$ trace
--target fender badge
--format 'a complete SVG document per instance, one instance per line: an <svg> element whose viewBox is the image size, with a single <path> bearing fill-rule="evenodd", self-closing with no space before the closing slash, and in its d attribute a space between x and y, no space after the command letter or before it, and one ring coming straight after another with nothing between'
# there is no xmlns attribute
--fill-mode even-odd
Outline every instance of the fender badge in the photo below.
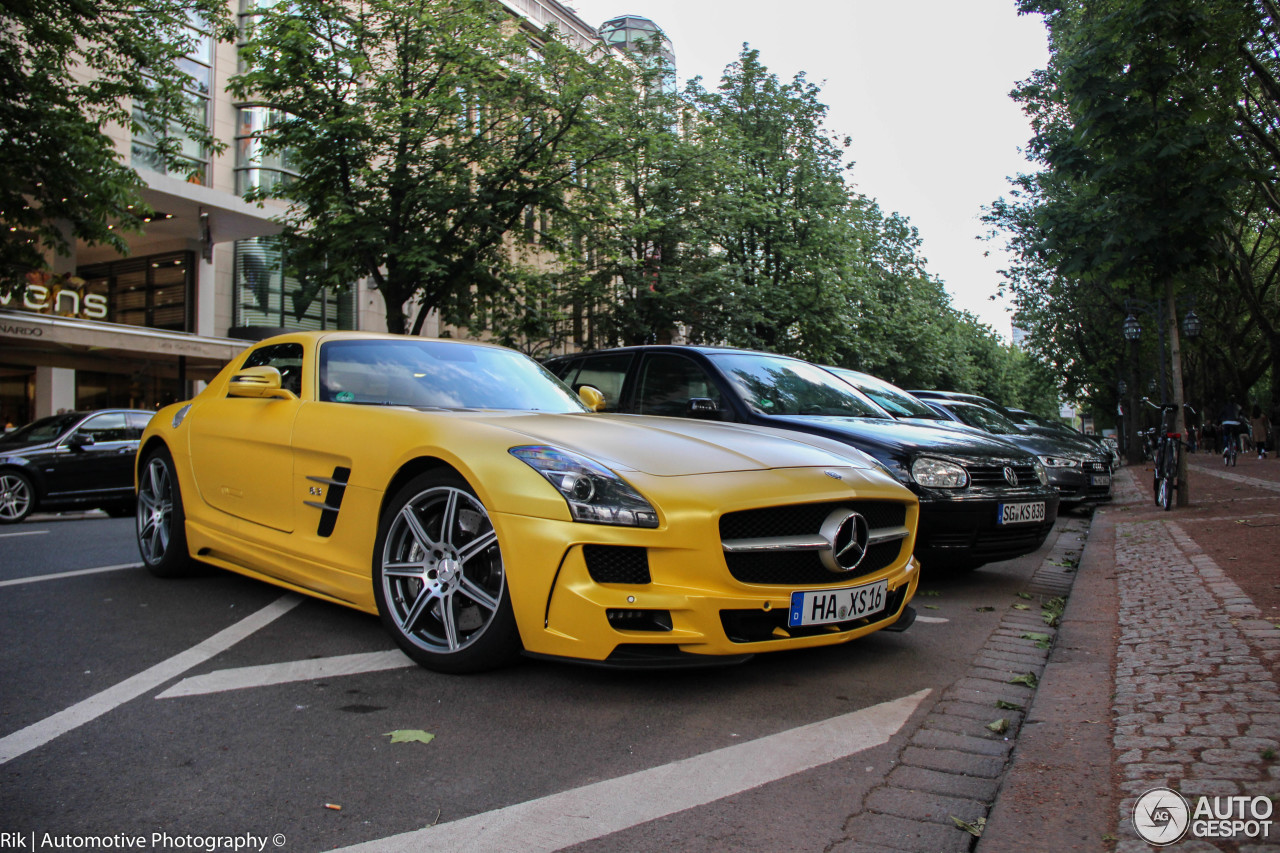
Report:
<svg viewBox="0 0 1280 853"><path fill-rule="evenodd" d="M838 480L842 480L843 478L841 474L835 471L829 470L825 470L824 474L829 477Z"/></svg>

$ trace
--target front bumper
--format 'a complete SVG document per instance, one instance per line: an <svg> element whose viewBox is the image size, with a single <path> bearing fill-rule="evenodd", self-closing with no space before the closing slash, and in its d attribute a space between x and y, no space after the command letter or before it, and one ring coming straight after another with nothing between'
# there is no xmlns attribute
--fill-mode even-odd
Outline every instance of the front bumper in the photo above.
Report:
<svg viewBox="0 0 1280 853"><path fill-rule="evenodd" d="M503 548L512 603L526 654L618 666L676 666L732 662L757 653L845 643L895 624L917 589L920 567L912 555L913 535L898 540L895 553L864 574L807 573L771 575L743 581L730 569L718 526L720 516L736 509L757 509L748 505L710 512L692 505L654 530L601 526L512 515L493 516ZM885 605L867 617L820 626L791 627L787 624L792 592L842 589L885 581ZM905 507L906 526L914 531L917 520L916 504L902 501L905 493L894 487L891 497ZM857 501L884 499L881 495L859 495ZM833 502L858 504L845 496Z"/></svg>
<svg viewBox="0 0 1280 853"><path fill-rule="evenodd" d="M988 492L958 496L930 494L921 494L920 523L915 554L924 566L970 566L1014 558L1036 551L1044 542L1055 523L1061 499L1056 491L1049 488L1001 493ZM1001 504L1030 502L1045 501L1045 519L1041 521L1003 525L998 523Z"/></svg>
<svg viewBox="0 0 1280 853"><path fill-rule="evenodd" d="M1095 503L1109 502L1112 498L1111 469L1106 463L1086 463L1085 468L1074 468L1048 469L1050 483L1059 493L1062 504Z"/></svg>

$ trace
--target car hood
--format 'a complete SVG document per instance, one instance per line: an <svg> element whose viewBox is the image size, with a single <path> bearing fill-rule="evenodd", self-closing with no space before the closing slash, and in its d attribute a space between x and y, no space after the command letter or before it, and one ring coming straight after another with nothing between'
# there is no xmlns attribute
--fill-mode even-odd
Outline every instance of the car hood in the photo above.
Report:
<svg viewBox="0 0 1280 853"><path fill-rule="evenodd" d="M966 430L938 427L890 419L801 416L771 416L768 421L784 428L797 429L877 447L887 452L898 454L932 453L960 457L1006 457L1019 454L1018 447L991 435Z"/></svg>
<svg viewBox="0 0 1280 853"><path fill-rule="evenodd" d="M515 443L538 443L578 452L617 470L632 470L655 476L672 476L783 468L816 467L877 468L876 464L858 451L815 437L798 436L771 429L678 418L605 414L530 414L489 415L482 419L519 437Z"/></svg>
<svg viewBox="0 0 1280 853"><path fill-rule="evenodd" d="M1038 456L1063 456L1095 458L1101 458L1106 455L1099 450L1085 447L1070 439L1064 440L1055 437L1030 433L1007 436L1009 441Z"/></svg>

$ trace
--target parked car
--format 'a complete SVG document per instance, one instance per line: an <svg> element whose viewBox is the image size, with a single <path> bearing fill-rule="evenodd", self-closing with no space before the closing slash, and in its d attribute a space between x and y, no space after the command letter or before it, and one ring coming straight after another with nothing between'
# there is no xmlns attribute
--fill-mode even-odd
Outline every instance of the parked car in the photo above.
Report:
<svg viewBox="0 0 1280 853"><path fill-rule="evenodd" d="M497 667L519 653L622 666L682 666L741 661L756 653L843 643L884 628L909 626L919 571L912 554L918 517L917 499L872 461L839 443L811 436L804 444L768 431L695 421L660 421L596 414L537 363L516 351L479 343L360 333L312 332L267 339L236 360L191 401L159 411L143 438L138 465L140 555L159 576L183 575L193 559L378 615L398 646L421 665L450 673Z"/></svg>
<svg viewBox="0 0 1280 853"><path fill-rule="evenodd" d="M1040 416L1022 409L1010 408L1008 411L1013 421L1026 431L1046 434L1076 443L1086 450L1092 452L1100 452L1107 457L1113 470L1122 464L1117 443L1111 438L1076 431L1059 421Z"/></svg>
<svg viewBox="0 0 1280 853"><path fill-rule="evenodd" d="M20 522L34 511L102 508L115 517L134 513L133 464L140 437L154 412L130 409L108 409L96 411L79 411L44 417L0 437L0 525Z"/></svg>
<svg viewBox="0 0 1280 853"><path fill-rule="evenodd" d="M1050 484L1060 493L1062 506L1104 502L1112 499L1112 469L1109 460L1099 449L1084 447L1073 441L1062 440L1050 435L1025 432L1012 421L993 409L961 399L935 398L926 401L937 410L971 426L979 427L1036 455L1047 471Z"/></svg>
<svg viewBox="0 0 1280 853"><path fill-rule="evenodd" d="M643 346L606 350L551 359L547 366L574 389L590 386L603 392L607 411L764 426L836 439L868 454L920 498L920 523L915 553L925 566L966 569L1036 551L1042 545L1056 518L1059 499L1039 461L1031 453L987 435L896 421L843 381L818 366L790 357L718 347Z"/></svg>

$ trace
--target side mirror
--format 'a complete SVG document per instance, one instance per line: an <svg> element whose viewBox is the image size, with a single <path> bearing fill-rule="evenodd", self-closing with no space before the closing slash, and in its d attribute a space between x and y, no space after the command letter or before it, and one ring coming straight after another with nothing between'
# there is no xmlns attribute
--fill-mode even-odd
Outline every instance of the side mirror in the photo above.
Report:
<svg viewBox="0 0 1280 853"><path fill-rule="evenodd" d="M720 407L715 401L709 398L695 398L689 399L686 410L686 415L691 418L700 419L718 419L720 415Z"/></svg>
<svg viewBox="0 0 1280 853"><path fill-rule="evenodd" d="M578 395L581 401L593 412L601 411L606 406L606 400L604 394L596 387L589 385L583 385L578 390Z"/></svg>
<svg viewBox="0 0 1280 853"><path fill-rule="evenodd" d="M95 440L94 436L90 433L77 432L70 437L67 441L67 447L73 450L78 450L94 444Z"/></svg>
<svg viewBox="0 0 1280 853"><path fill-rule="evenodd" d="M228 384L229 395L235 397L261 398L298 399L294 393L282 387L281 375L278 369L270 366L261 366L243 369L232 376Z"/></svg>

